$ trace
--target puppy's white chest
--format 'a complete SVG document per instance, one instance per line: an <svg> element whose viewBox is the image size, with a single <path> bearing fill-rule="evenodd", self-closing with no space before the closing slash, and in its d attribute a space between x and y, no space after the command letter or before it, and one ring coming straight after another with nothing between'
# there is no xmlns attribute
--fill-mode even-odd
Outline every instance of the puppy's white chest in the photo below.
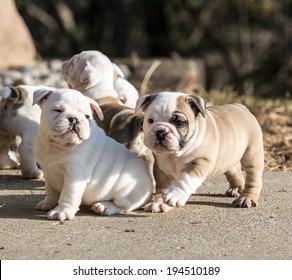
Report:
<svg viewBox="0 0 292 280"><path fill-rule="evenodd" d="M53 188L59 192L61 192L64 184L64 176L65 170L64 166L60 163L56 162L49 162L49 161L44 163L43 162L44 166L43 168L46 174L46 180L51 184Z"/></svg>

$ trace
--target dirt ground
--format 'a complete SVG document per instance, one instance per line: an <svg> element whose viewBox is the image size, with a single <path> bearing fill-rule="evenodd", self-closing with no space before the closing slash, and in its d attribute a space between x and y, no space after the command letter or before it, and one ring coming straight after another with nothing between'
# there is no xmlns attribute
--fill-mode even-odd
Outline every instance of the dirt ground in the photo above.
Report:
<svg viewBox="0 0 292 280"><path fill-rule="evenodd" d="M280 171L292 171L292 114L288 112L284 112L270 111L271 112L262 113L257 116L260 123L262 127L264 135L265 159L265 165L267 170Z"/></svg>
<svg viewBox="0 0 292 280"><path fill-rule="evenodd" d="M83 206L72 221L59 222L46 219L46 211L35 210L34 206L44 197L44 180L26 180L21 178L18 170L4 173L0 170L0 199L3 206L0 210L0 260L23 260L48 259L61 260L65 259L104 260L142 260L146 259L161 260L231 260L235 259L248 260L292 260L292 221L291 210L292 190L291 186L292 172L265 172L263 178L264 186L260 197L259 206L254 208L232 208L234 198L223 196L228 185L224 176L208 179L189 200L184 207L175 209L166 213L147 213L142 210L138 210L130 213L105 217L99 216Z"/></svg>

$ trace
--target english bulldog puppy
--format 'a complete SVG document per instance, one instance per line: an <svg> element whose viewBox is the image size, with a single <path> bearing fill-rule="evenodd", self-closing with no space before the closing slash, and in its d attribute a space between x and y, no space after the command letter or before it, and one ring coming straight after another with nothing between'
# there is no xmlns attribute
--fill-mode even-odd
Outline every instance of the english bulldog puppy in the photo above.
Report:
<svg viewBox="0 0 292 280"><path fill-rule="evenodd" d="M257 206L262 186L262 176L264 165L263 136L261 129L256 119L244 105L236 104L210 107L206 108L205 101L200 97L177 92L164 92L140 97L137 103L137 110L141 109L145 113L143 125L145 145L151 149L155 158L154 175L156 182L156 192L163 195L145 207L146 211L158 212L167 211L174 207L181 207L185 205L188 199L207 178L224 174L229 182L229 188L226 193L229 196L237 197L232 204L237 207L248 207ZM245 171L246 177L244 178L241 168Z"/></svg>
<svg viewBox="0 0 292 280"><path fill-rule="evenodd" d="M124 105L118 104L117 99L105 97L97 100L98 105L99 104L104 116L104 120L100 120L97 116L94 116L95 120L99 126L105 131L106 135L114 139L123 145L147 163L151 176L153 177L153 168L154 158L151 150L146 147L144 143L143 123L144 115L142 112L135 112L135 110Z"/></svg>
<svg viewBox="0 0 292 280"><path fill-rule="evenodd" d="M61 75L71 89L75 89L83 93L83 94L96 100L101 97L110 96L118 98L122 104L134 108L139 95L137 91L128 81L124 79L124 75L120 68L115 64L111 62L109 58L99 51L89 50L91 51L84 51L63 62L61 69Z"/></svg>
<svg viewBox="0 0 292 280"><path fill-rule="evenodd" d="M118 97L122 104L128 107L135 109L135 107L138 97L139 99L139 94L135 87L122 77L118 77L115 82L114 85L115 90L118 92Z"/></svg>
<svg viewBox="0 0 292 280"><path fill-rule="evenodd" d="M100 107L102 111L104 116L104 120L100 120L97 116L95 119L99 127L103 129L108 136L114 139L136 154L139 157L145 155L147 149L144 144L144 140L143 127L142 129L144 114L141 112L135 112L135 110L126 106L119 104L113 100L107 103L104 103L103 98L97 100L97 104L103 104Z"/></svg>
<svg viewBox="0 0 292 280"><path fill-rule="evenodd" d="M40 88L40 86L21 85L14 87L5 87L0 90L0 165L0 169L12 169L19 168L19 163L9 157L9 153L10 147L16 136L19 136L21 140L17 148L20 156L20 165L23 177L26 178L40 179L43 175L37 165L35 155L33 149L34 139L38 131L39 125L39 121L41 112L39 108L32 106L33 96L34 91Z"/></svg>
<svg viewBox="0 0 292 280"><path fill-rule="evenodd" d="M10 148L12 143L15 138L14 136L8 133L3 131L0 128L0 168L1 170L12 169L18 169L19 167L19 161L17 157L13 151L13 154ZM0 123L1 121L1 115L0 117Z"/></svg>
<svg viewBox="0 0 292 280"><path fill-rule="evenodd" d="M77 91L69 89L59 89L54 91L39 90L34 93L34 104L38 104L42 110L39 133L36 138L35 147L37 159L44 172L45 180L46 197L36 205L36 209L50 210L47 215L49 219L58 219L62 221L73 219L78 210L80 205L90 206L92 210L101 215L110 215L136 209L144 205L151 198L153 186L152 181L145 163L122 145L111 138L106 136L103 130L97 126L92 114L92 109L96 112L99 118L103 120L103 113L96 102Z"/></svg>

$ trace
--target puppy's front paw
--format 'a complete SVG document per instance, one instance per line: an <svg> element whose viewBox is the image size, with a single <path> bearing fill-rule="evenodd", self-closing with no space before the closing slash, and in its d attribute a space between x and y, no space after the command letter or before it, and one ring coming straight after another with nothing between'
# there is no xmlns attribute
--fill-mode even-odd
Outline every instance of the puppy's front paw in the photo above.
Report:
<svg viewBox="0 0 292 280"><path fill-rule="evenodd" d="M162 194L163 201L167 204L172 207L181 207L185 205L189 197L188 196L183 190L177 187L174 187L172 186L165 189L163 189Z"/></svg>
<svg viewBox="0 0 292 280"><path fill-rule="evenodd" d="M123 210L114 204L110 202L95 202L97 203L93 203L91 207L91 210L98 214L102 215L103 216L107 216L115 214L118 214L122 212Z"/></svg>
<svg viewBox="0 0 292 280"><path fill-rule="evenodd" d="M47 214L48 219L54 220L58 220L62 221L67 220L72 220L75 216L76 211L68 208L64 208L60 206L58 206L53 209Z"/></svg>
<svg viewBox="0 0 292 280"><path fill-rule="evenodd" d="M258 206L258 196L254 195L246 194L241 194L238 198L233 201L233 205L234 207L249 208Z"/></svg>
<svg viewBox="0 0 292 280"><path fill-rule="evenodd" d="M43 172L39 170L36 170L32 171L22 171L22 177L28 179L42 179L43 177Z"/></svg>
<svg viewBox="0 0 292 280"><path fill-rule="evenodd" d="M162 198L161 198L149 203L145 205L144 210L146 212L158 213L161 212L167 212L174 208L169 206L163 202Z"/></svg>
<svg viewBox="0 0 292 280"><path fill-rule="evenodd" d="M54 207L58 205L57 201L51 199L47 197L45 199L41 201L36 204L35 209L40 210L46 211L49 210L53 209Z"/></svg>

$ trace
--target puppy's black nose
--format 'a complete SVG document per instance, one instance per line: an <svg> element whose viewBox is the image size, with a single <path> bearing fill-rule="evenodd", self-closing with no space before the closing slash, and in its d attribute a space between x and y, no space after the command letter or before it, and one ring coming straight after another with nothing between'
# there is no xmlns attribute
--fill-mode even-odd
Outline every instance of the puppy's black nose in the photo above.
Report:
<svg viewBox="0 0 292 280"><path fill-rule="evenodd" d="M79 131L78 122L79 121L75 118L68 118L68 120L70 124L70 130L77 132Z"/></svg>
<svg viewBox="0 0 292 280"><path fill-rule="evenodd" d="M160 142L164 141L167 134L167 132L163 130L160 130L156 132L156 137L159 142Z"/></svg>
<svg viewBox="0 0 292 280"><path fill-rule="evenodd" d="M79 121L75 118L68 118L68 120L71 126L72 125L73 126L77 124L78 122Z"/></svg>

